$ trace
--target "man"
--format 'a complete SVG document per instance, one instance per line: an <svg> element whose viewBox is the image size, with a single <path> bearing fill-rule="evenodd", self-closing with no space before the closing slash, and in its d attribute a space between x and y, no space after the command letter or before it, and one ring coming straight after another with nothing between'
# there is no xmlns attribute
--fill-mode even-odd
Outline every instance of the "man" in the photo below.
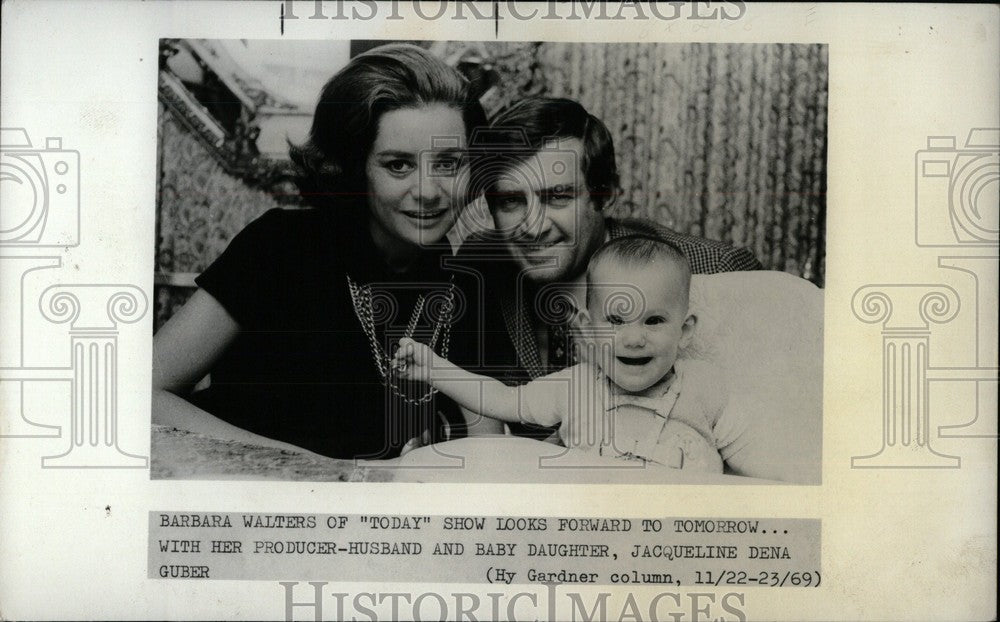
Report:
<svg viewBox="0 0 1000 622"><path fill-rule="evenodd" d="M689 260L693 274L763 269L749 250L676 232L651 221L606 217L619 192L613 142L607 127L578 103L567 99L533 98L520 101L493 119L490 131L472 145L478 160L472 189L483 190L496 231L468 240L457 258L470 271L481 273L484 298L479 321L467 325L455 361L510 384L521 384L572 364L570 325L574 308L582 308L585 269L592 255L606 241L636 232L661 237L677 246ZM553 431L512 425L513 433L546 438ZM473 433L499 431L500 424L481 420L469 432Z"/></svg>

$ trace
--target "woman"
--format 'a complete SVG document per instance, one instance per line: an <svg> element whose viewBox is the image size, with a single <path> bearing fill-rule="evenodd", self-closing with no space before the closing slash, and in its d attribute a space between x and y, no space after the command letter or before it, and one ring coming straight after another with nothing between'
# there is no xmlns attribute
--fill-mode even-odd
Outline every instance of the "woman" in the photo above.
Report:
<svg viewBox="0 0 1000 622"><path fill-rule="evenodd" d="M321 94L307 143L291 149L292 158L307 173L302 194L313 207L302 210L270 210L234 238L225 252L196 280L199 288L186 305L154 336L153 422L243 442L302 448L337 458L386 458L398 455L407 441L434 427L433 402L424 386L407 387L388 364L389 345L408 333L446 349L465 298L439 260L450 252L445 235L468 200L462 151L473 128L486 124L484 114L462 75L419 47L389 44L357 56L326 84ZM188 396L191 386L210 371L211 388Z"/></svg>

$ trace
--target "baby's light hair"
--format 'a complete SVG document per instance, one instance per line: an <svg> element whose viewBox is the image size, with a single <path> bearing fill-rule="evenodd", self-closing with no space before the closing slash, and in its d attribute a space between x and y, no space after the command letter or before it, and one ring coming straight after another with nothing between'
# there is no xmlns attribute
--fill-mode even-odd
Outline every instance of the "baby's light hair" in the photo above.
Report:
<svg viewBox="0 0 1000 622"><path fill-rule="evenodd" d="M663 259L680 271L682 280L686 306L690 288L691 271L688 259L675 245L661 238L644 234L633 234L610 240L598 249L591 258L589 262L586 277L587 290L586 303L589 309L591 303L593 287L592 275L596 268L602 261L615 260L630 266L646 266L658 259Z"/></svg>

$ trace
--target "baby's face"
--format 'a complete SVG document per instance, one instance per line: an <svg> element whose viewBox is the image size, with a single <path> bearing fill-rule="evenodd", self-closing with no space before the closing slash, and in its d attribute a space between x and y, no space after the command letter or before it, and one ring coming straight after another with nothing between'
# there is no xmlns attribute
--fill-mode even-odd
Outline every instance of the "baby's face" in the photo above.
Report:
<svg viewBox="0 0 1000 622"><path fill-rule="evenodd" d="M596 349L596 360L606 375L623 390L632 393L641 392L660 381L673 367L679 350L690 340L696 319L688 314L688 294L683 274L670 262L659 259L644 266L633 266L610 258L597 264L591 273L591 294L588 309L590 342Z"/></svg>

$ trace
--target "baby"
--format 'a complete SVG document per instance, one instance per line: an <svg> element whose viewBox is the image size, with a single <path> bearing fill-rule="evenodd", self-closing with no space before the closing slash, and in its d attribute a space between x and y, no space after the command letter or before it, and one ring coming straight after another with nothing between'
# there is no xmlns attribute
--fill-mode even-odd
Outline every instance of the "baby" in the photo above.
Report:
<svg viewBox="0 0 1000 622"><path fill-rule="evenodd" d="M689 312L690 269L687 260L672 244L654 237L635 235L614 239L603 246L592 256L587 273L586 309L578 314L585 353L583 362L520 386L507 386L494 379L463 370L411 339L402 339L392 364L402 378L427 382L469 410L507 422L519 421L548 427L560 424L559 434L565 446L623 459L654 463L669 467L717 473L723 470L713 429L727 401L718 376L706 362L678 359L678 351L691 341L697 318Z"/></svg>

